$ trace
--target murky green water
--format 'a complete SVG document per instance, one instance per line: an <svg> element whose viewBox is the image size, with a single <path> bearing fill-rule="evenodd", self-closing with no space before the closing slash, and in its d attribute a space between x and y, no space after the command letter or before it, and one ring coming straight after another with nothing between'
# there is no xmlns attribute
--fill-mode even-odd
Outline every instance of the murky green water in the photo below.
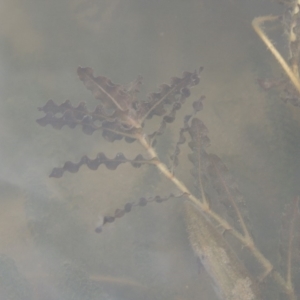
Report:
<svg viewBox="0 0 300 300"><path fill-rule="evenodd" d="M101 167L96 172L83 168L76 174L67 174L61 179L48 178L53 167L61 166L66 160L77 161L85 154L93 158L101 150L111 157L120 151L131 157L142 151L138 146L119 142L108 144L97 131L92 137L83 134L80 128L55 130L49 126L42 128L34 121L41 116L37 109L51 99L60 104L68 98L75 104L86 100L91 110L96 102L77 77L76 70L77 66L91 66L97 75L104 75L118 83L127 84L142 74L144 83L141 94L142 98L173 76L204 66L201 82L193 91L193 100L204 94L206 98L200 117L208 127L212 151L222 157L237 178L247 203L255 237L260 249L276 265L280 217L284 204L299 194L299 112L281 102L276 96L262 91L255 82L257 78L280 74L280 69L251 28L251 21L256 16L281 13L281 7L268 0L192 0L188 1L172 0L151 1L141 0L59 0L52 1L22 0L1 0L0 25L1 52L0 151L1 159L0 176L0 299L65 300L78 299L216 299L204 270L200 270L189 244L184 221L183 203L177 199L136 210L108 226L99 236L94 231L101 218L130 201L176 190L162 178L154 168L133 169L130 165L122 165L114 172ZM158 152L167 160L176 142L178 129L182 126L183 116L192 110L187 103L174 124L158 142ZM189 172L190 167L185 157L189 150L184 148L178 174L189 187L193 185Z"/></svg>

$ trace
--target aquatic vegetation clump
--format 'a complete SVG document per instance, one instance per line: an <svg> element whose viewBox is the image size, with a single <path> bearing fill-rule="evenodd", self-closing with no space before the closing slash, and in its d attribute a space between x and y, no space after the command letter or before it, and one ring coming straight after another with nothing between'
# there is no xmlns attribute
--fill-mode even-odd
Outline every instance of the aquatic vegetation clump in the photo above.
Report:
<svg viewBox="0 0 300 300"><path fill-rule="evenodd" d="M193 72L184 72L182 76L171 78L170 84L162 84L158 92L151 93L147 99L139 99L138 94L141 77L126 86L116 84L106 77L102 76L95 77L92 69L79 67L77 71L80 80L99 102L94 110L88 110L84 102L74 107L69 100L59 105L50 99L40 110L46 114L36 122L42 126L50 125L58 130L66 126L73 128L80 125L84 134L91 135L96 131L101 131L104 139L109 143L115 142L114 147L119 150L119 141L124 140L128 143L139 143L146 152L130 158L119 152L113 159L101 151L94 159L83 155L79 162L67 161L63 166L54 168L49 177L60 178L67 172L77 173L83 164L91 170L96 170L102 165L112 171L116 171L120 164L128 163L137 168L147 165L156 167L163 176L177 188L178 193L171 192L166 196L156 195L150 198L143 195L117 209L112 216L104 216L101 224L94 230L100 234L105 226L128 213L136 206L145 206L150 202L160 203L172 198L183 198L186 203L186 213L187 229L192 247L212 279L219 298L227 300L254 300L263 299L261 283L270 277L288 299L296 299L291 265L294 242L300 237L295 233L294 226L289 230L289 242L286 248L287 257L283 257L287 267L286 273L278 272L270 261L261 253L252 236L249 224L245 202L234 179L225 165L218 156L208 150L210 143L207 127L197 115L203 108L204 95L189 105L191 113L185 116L171 159L170 165L165 164L156 152L156 145L160 136L167 134L166 128L174 121L178 113L191 94L190 89L199 84L202 68ZM188 156L191 166L191 178L195 183L195 192L191 191L184 182L174 172L178 165L182 147L187 141L191 152ZM228 236L238 241L256 260L261 268L259 277L254 276L243 264L227 240ZM153 116L160 120L155 131L148 132L146 124ZM295 213L290 218L293 224L299 220L299 214ZM226 211L225 215L217 208L221 206Z"/></svg>

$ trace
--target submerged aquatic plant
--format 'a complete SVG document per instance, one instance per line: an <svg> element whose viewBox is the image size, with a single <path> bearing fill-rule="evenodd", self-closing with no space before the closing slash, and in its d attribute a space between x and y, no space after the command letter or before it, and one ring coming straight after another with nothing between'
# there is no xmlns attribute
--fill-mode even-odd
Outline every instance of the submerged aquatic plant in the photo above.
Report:
<svg viewBox="0 0 300 300"><path fill-rule="evenodd" d="M185 199L187 228L189 234L191 245L213 281L220 299L243 300L261 299L261 283L268 277L272 277L279 288L290 299L296 299L293 283L293 275L294 243L299 240L299 233L295 231L296 222L299 222L298 199L295 200L294 209L286 217L292 221L286 223L283 237L288 240L281 253L287 267L284 275L277 271L272 264L260 251L255 243L249 230L244 201L235 181L220 158L207 150L210 143L206 126L196 115L203 109L203 96L191 104L191 115L186 115L171 159L172 163L169 167L160 159L155 148L157 138L165 133L165 128L175 120L176 114L191 94L190 89L199 83L202 68L193 72L186 72L180 77L173 77L170 84L163 84L158 92L152 93L145 101L136 97L141 83L141 77L127 86L115 84L104 76L95 77L92 69L79 67L77 71L79 78L99 102L93 111L88 110L84 102L74 107L69 100L59 105L50 99L40 110L46 115L36 121L42 126L50 125L57 129L67 126L74 128L81 125L84 134L91 135L99 129L107 142L123 140L128 143L138 142L147 152L129 160L122 152L110 159L102 151L93 159L84 155L78 163L68 161L61 167L54 168L49 177L60 178L66 172L77 173L82 165L96 171L101 164L110 170L116 170L120 164L128 163L137 168L146 165L153 165L170 181L177 187L178 191L176 195L170 192L168 196L154 196L150 198L142 197L134 202L127 202L123 208L116 209L114 215L104 217L102 223L94 230L99 234L105 225L112 222L128 213L136 206L144 206L151 202L159 203L175 197ZM191 151L188 157L192 165L191 174L195 182L196 192L190 191L182 180L176 175L174 170L178 164L181 146L188 140ZM261 275L257 278L247 270L227 241L229 235L238 240L244 248L249 250L261 266ZM155 115L161 120L157 129L150 133L146 132L145 125ZM223 217L215 207L223 203L230 219Z"/></svg>

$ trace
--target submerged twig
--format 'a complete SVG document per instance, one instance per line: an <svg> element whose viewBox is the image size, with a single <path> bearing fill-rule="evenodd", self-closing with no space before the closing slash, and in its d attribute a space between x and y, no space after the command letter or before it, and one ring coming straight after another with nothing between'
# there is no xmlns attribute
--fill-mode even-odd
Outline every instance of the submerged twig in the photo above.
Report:
<svg viewBox="0 0 300 300"><path fill-rule="evenodd" d="M274 21L279 20L279 16L265 16L261 17L258 17L253 20L252 23L253 28L274 56L286 74L290 79L294 86L300 94L300 85L299 76L297 76L286 62L285 60L276 48L262 29L262 24L268 21Z"/></svg>

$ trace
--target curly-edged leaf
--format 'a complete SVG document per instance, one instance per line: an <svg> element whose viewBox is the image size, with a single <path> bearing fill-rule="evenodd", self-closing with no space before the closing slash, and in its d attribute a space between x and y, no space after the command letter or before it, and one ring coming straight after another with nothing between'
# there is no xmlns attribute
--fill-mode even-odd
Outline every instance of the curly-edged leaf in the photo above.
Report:
<svg viewBox="0 0 300 300"><path fill-rule="evenodd" d="M101 128L101 126L96 125L95 122L100 123L109 121L113 123L116 118L116 113L110 113L104 109L102 105L97 105L94 111L88 111L86 105L83 101L76 107L71 104L69 100L66 101L60 105L56 104L53 100L49 100L44 107L39 108L39 110L44 112L47 114L45 116L37 120L37 123L42 126L51 125L56 129L60 129L64 126L69 126L70 128L74 128L78 125L82 125L82 129L84 133L90 135L96 130ZM56 116L57 114L62 116Z"/></svg>
<svg viewBox="0 0 300 300"><path fill-rule="evenodd" d="M63 113L67 110L71 109L75 109L75 107L73 107L70 101L71 100L67 100L63 103L59 105L55 103L52 99L51 99L47 101L47 102L43 107L39 107L38 110L41 111L42 111L47 114L47 113L51 113L50 112L54 114L59 113ZM79 106L85 105L83 104L85 103L81 104L80 102Z"/></svg>
<svg viewBox="0 0 300 300"><path fill-rule="evenodd" d="M119 153L114 157L116 158L108 159L104 153L99 152L95 159L91 159L84 155L78 163L74 163L70 161L67 161L62 168L54 168L49 176L52 177L58 178L62 177L64 172L67 171L73 173L77 173L79 169L82 165L86 165L89 169L93 170L97 170L101 164L105 165L107 169L111 170L115 170L120 164L127 163L131 163L132 167L138 168L144 164L155 164L157 159L145 159L142 155L138 155L135 159L131 160L126 158L123 153Z"/></svg>
<svg viewBox="0 0 300 300"><path fill-rule="evenodd" d="M135 99L125 88L124 86L118 85L111 82L111 80L106 77L102 76L94 77L93 73L93 69L88 67L84 68L79 67L77 70L78 75L80 79L84 84L86 88L90 90L95 98L101 101L101 102L105 108L110 108L122 111L127 111L130 107ZM136 87L129 91L134 93L135 95Z"/></svg>
<svg viewBox="0 0 300 300"><path fill-rule="evenodd" d="M198 71L192 72L184 72L182 78L176 77L171 78L171 85L166 84L160 85L160 92L151 93L149 96L148 101L142 103L138 112L138 116L142 123L146 118L150 118L155 115L160 116L165 115L166 111L164 107L165 104L182 103L190 96L190 88L198 84L200 80L199 75L202 69Z"/></svg>
<svg viewBox="0 0 300 300"><path fill-rule="evenodd" d="M91 135L94 131L99 129L99 127L94 124L93 121L92 117L88 115L83 116L81 119L77 119L73 112L69 110L64 113L62 117L58 117L54 116L51 112L47 113L44 117L37 120L37 123L42 126L51 125L52 125L52 127L56 129L60 129L64 126L69 126L70 128L74 128L78 125L82 125L82 129L85 134Z"/></svg>
<svg viewBox="0 0 300 300"><path fill-rule="evenodd" d="M175 173L175 169L178 165L179 164L179 160L178 158L181 151L180 148L180 146L184 144L186 141L185 133L189 130L188 121L188 119L186 122L186 116L185 118L184 127L180 129L178 140L175 146L174 153L170 156L172 162L171 169L173 174Z"/></svg>
<svg viewBox="0 0 300 300"><path fill-rule="evenodd" d="M208 157L207 174L212 185L219 195L218 199L224 206L228 215L229 215L234 222L236 227L242 230L243 234L246 235L251 236L251 229L252 227L249 219L245 201L241 193L238 188L237 182L230 173L227 167L217 155L213 154L209 154Z"/></svg>
<svg viewBox="0 0 300 300"><path fill-rule="evenodd" d="M185 193L178 194L180 195L175 195L172 193L167 196L163 197L157 195L157 196L152 197L148 198L142 197L137 201L133 202L129 202L125 204L123 209L116 209L114 215L112 216L104 216L101 223L95 228L95 232L97 233L101 233L103 229L103 226L107 224L107 223L111 223L115 221L117 219L122 217L127 213L131 212L132 208L136 206L143 207L144 207L149 203L155 202L157 203L161 203L166 201L171 198L180 198L187 195L183 194Z"/></svg>
<svg viewBox="0 0 300 300"><path fill-rule="evenodd" d="M201 194L202 201L206 202L206 198L205 196L207 192L206 190L207 178L205 173L207 165L207 157L206 148L209 144L209 140L206 134L207 134L208 130L207 129L201 120L197 118L193 118L191 122L191 126L187 128L191 138L191 142L189 142L189 147L193 152L188 156L193 165L193 169L191 170L191 174L195 180L195 184L199 192L199 197Z"/></svg>
<svg viewBox="0 0 300 300"><path fill-rule="evenodd" d="M80 102L77 107L72 105L70 101L68 100L67 100L63 103L59 105L57 104L52 100L48 100L45 106L38 108L39 111L43 111L45 114L49 114L49 113L53 115L60 114L62 115L71 110L74 116L77 120L81 120L85 115L90 115L93 119L94 120L98 120L100 121L105 120L109 118L114 117L106 112L101 105L97 106L94 111L88 111L87 107L85 102Z"/></svg>
<svg viewBox="0 0 300 300"><path fill-rule="evenodd" d="M213 154L209 154L205 151L209 145L209 140L207 136L208 132L207 128L201 120L197 118L193 118L190 126L186 125L192 141L188 143L193 152L189 156L189 160L193 163L193 168L190 172L195 179L196 185L203 199L207 199L206 194L213 195L212 200L213 200L212 205L216 205L219 206L219 202L223 203L227 213L235 223L235 226L239 227L245 236L249 238L252 238L249 228L250 228L250 224L246 209L245 202L238 188L237 184L220 158ZM186 116L187 122L191 116ZM196 112L198 110L194 108Z"/></svg>
<svg viewBox="0 0 300 300"><path fill-rule="evenodd" d="M38 109L46 113L46 115L40 119L36 120L38 124L44 127L50 125L56 129L61 129L64 125L74 129L77 125L81 125L84 133L90 135L96 130L102 129L103 133L103 137L112 142L116 140L121 140L124 136L127 142L133 142L135 139L135 135L139 130L119 120L118 111L110 112L101 105L97 105L94 111L88 111L84 102L82 102L76 107L71 105L71 104L68 100L60 105L56 104L53 100L49 100L44 107ZM100 123L99 127L96 123ZM55 116L58 114L62 116Z"/></svg>
<svg viewBox="0 0 300 300"><path fill-rule="evenodd" d="M184 119L184 126L180 129L178 141L177 141L174 152L171 156L172 164L171 169L173 174L174 174L175 168L178 166L179 160L178 158L180 153L180 146L184 144L186 141L185 133L189 130L190 126L189 125L189 121L192 116L193 115L186 115ZM203 103L202 103L205 98L206 97L202 95L198 100L193 102L193 114L195 114L203 109ZM209 146L209 139L206 134L208 133L208 131L206 127L200 119L200 122L203 129L202 136L202 142L205 147Z"/></svg>
<svg viewBox="0 0 300 300"><path fill-rule="evenodd" d="M168 115L165 115L162 119L160 126L157 130L150 134L148 134L148 136L151 141L151 145L154 147L156 140L155 138L163 134L166 127L168 123L170 123L174 122L176 115L176 111L181 109L181 104L179 103L174 103L171 110Z"/></svg>

